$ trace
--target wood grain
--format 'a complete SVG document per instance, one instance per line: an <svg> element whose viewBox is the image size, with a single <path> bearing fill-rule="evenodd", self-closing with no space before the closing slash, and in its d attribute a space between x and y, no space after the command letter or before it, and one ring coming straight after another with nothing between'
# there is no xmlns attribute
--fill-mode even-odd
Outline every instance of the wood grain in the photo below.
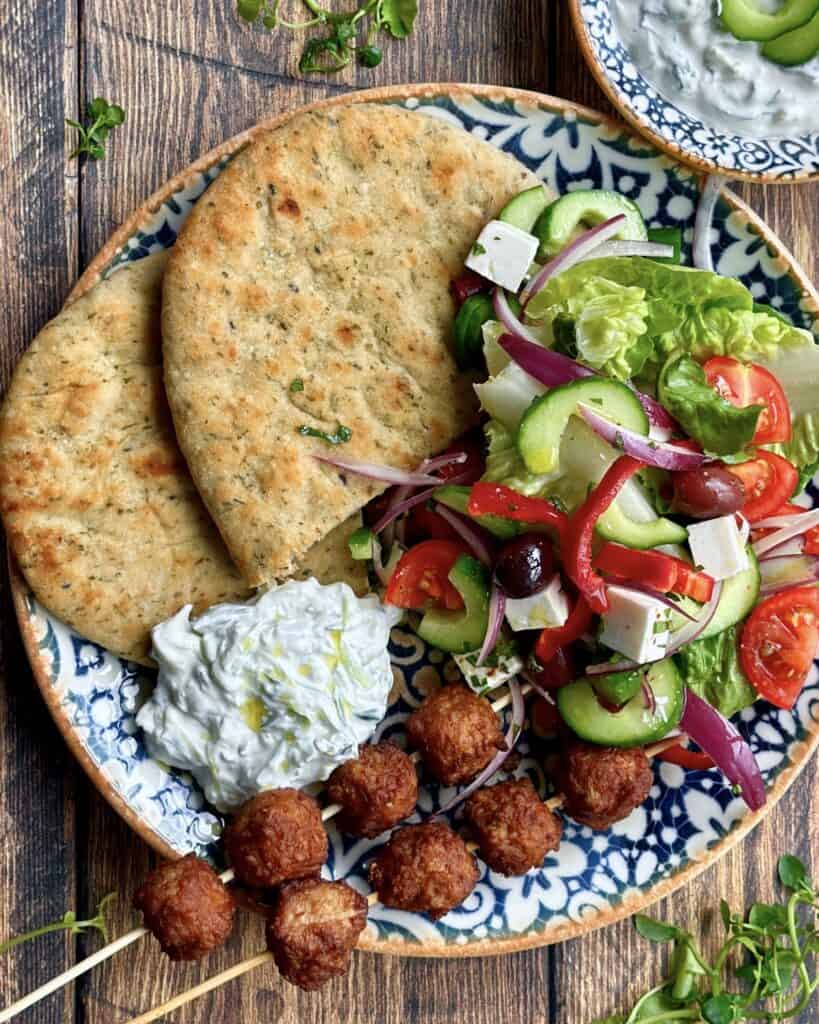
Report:
<svg viewBox="0 0 819 1024"><path fill-rule="evenodd" d="M609 110L576 50L565 9L557 0L422 0L417 33L408 41L386 43L384 63L372 73L353 67L337 78L299 78L297 40L247 27L233 16L233 0L5 0L0 6L0 243L7 258L0 284L0 372L4 385L16 357L41 324L56 311L75 276L128 213L162 181L218 142L266 116L344 89L409 81L473 81L529 87ZM173 1015L178 1024L217 1021L226 1024L498 1024L583 1024L614 1011L657 977L662 953L637 940L628 921L558 947L480 961L420 961L357 954L349 976L309 996L285 985L266 968ZM122 893L112 930L119 935L137 922L128 900L154 859L79 774L36 696L6 600L0 707L0 813L4 841L0 850L0 935L58 917L70 905L87 912L110 889ZM114 1024L262 948L261 923L245 915L230 944L200 966L170 965L149 938L22 1019L30 1023ZM656 911L696 927L723 893L736 903L772 896L775 858L790 849L809 862L817 840L819 794L808 770L773 814L739 849ZM814 239L819 227L819 186L768 189L746 186L737 189L790 245L815 279ZM125 106L129 120L111 138L107 159L81 167L65 158L62 117L96 94ZM98 939L56 937L0 960L0 991L7 1002L96 947ZM800 1024L817 1019L810 1010Z"/></svg>

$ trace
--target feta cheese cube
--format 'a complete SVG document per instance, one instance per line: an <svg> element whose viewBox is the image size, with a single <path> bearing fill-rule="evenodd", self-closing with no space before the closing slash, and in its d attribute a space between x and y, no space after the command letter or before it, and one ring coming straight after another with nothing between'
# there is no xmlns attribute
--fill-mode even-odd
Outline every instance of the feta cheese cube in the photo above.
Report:
<svg viewBox="0 0 819 1024"><path fill-rule="evenodd" d="M737 524L735 516L731 514L705 521L692 524L688 528L689 544L694 563L716 580L725 580L748 568L748 557L744 541Z"/></svg>
<svg viewBox="0 0 819 1024"><path fill-rule="evenodd" d="M506 618L513 630L517 631L558 627L564 625L569 615L569 601L562 587L560 576L556 574L544 589L526 598L516 599L507 598L505 612Z"/></svg>
<svg viewBox="0 0 819 1024"><path fill-rule="evenodd" d="M523 670L523 661L514 651L504 652L504 643L502 639L483 666L477 666L478 651L465 654L454 654L453 659L469 687L477 693L481 694L498 687Z"/></svg>
<svg viewBox="0 0 819 1024"><path fill-rule="evenodd" d="M657 599L642 593L610 584L607 588L610 609L602 616L602 629L599 638L602 643L628 658L641 664L662 659L669 644L671 609Z"/></svg>
<svg viewBox="0 0 819 1024"><path fill-rule="evenodd" d="M537 238L515 226L502 221L492 220L483 228L466 261L466 267L487 278L496 284L512 292L518 291L536 255L539 243Z"/></svg>

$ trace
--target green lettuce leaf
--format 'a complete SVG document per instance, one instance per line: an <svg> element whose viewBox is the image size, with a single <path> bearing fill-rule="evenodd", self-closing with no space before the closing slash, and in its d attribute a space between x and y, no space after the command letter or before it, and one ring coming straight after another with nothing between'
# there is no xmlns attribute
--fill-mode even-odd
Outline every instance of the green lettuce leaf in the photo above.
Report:
<svg viewBox="0 0 819 1024"><path fill-rule="evenodd" d="M753 704L758 696L740 668L737 649L738 626L734 626L714 636L699 640L685 646L673 657L684 683L723 714L728 717Z"/></svg>
<svg viewBox="0 0 819 1024"><path fill-rule="evenodd" d="M750 442L754 434L762 406L736 407L720 396L708 382L700 364L686 354L670 357L661 372L658 383L659 400L691 437L698 441L707 451L718 454L730 454L742 451Z"/></svg>
<svg viewBox="0 0 819 1024"><path fill-rule="evenodd" d="M519 455L516 443L516 436L496 420L490 420L484 428L488 444L488 452L486 460L486 469L482 479L503 484L527 496L540 496L554 474L536 475L529 472Z"/></svg>
<svg viewBox="0 0 819 1024"><path fill-rule="evenodd" d="M789 442L766 446L771 450L787 458L801 470L814 466L819 460L819 411L796 416L792 422L792 435ZM816 402L819 403L819 395Z"/></svg>
<svg viewBox="0 0 819 1024"><path fill-rule="evenodd" d="M748 289L738 280L703 271L636 257L614 257L585 261L553 277L527 307L527 318L551 328L552 340L565 344L565 322L572 322L576 358L621 380L641 374L643 386L650 386L669 354L678 348L700 361L715 355L729 355L746 360L768 359L775 353L813 343L810 334L789 324L782 317L756 307ZM594 303L581 328L578 319L588 303ZM644 321L644 329L637 334L639 321ZM603 322L604 316L614 319L612 323Z"/></svg>

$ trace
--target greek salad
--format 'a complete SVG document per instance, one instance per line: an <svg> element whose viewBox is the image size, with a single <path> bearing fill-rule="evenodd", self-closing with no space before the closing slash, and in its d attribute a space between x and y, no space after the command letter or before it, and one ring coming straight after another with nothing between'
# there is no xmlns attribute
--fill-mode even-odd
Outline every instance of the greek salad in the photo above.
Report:
<svg viewBox="0 0 819 1024"><path fill-rule="evenodd" d="M799 699L819 642L819 514L804 491L819 464L819 349L810 333L795 327L736 280L682 264L680 232L648 228L637 206L619 194L600 190L572 192L553 201L540 186L519 194L480 233L452 290L458 306L453 339L461 369L475 372L482 423L473 433L411 473L328 456L325 461L394 485L368 508L368 524L349 539L354 557L370 560L389 604L421 613L416 632L427 643L452 654L468 685L480 693L520 678L552 704L562 727L594 745L632 747L678 737L660 756L689 768L720 768L753 810L765 803L765 787L751 750L730 717L760 699L788 709Z"/></svg>

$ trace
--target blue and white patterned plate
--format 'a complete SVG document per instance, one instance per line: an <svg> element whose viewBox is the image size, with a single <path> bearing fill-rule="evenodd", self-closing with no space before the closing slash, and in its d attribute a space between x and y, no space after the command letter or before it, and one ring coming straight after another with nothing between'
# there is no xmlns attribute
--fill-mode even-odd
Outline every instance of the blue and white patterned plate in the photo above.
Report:
<svg viewBox="0 0 819 1024"><path fill-rule="evenodd" d="M486 871L467 902L436 924L419 915L372 907L365 947L411 955L467 955L508 950L555 941L607 923L661 897L710 863L756 822L718 773L689 772L667 763L656 767L655 784L646 804L608 832L594 833L567 820L564 842L539 871L511 880ZM221 824L187 774L171 771L147 755L134 716L152 683L151 674L75 634L36 602L15 570L14 591L19 620L35 676L63 734L101 792L147 841L165 853L193 850L216 856ZM615 189L637 201L650 225L682 227L688 257L699 184L695 176L619 126L593 112L534 94L482 87L418 86L361 93L356 100L398 103L448 121L512 153L558 192L593 187ZM741 277L760 301L768 302L801 326L816 329L819 300L791 258L755 216L731 196L719 202L712 238L715 260L721 273ZM228 159L248 138L247 134L225 144L159 191L113 238L78 283L74 296L125 262L172 245L186 215ZM743 713L741 726L757 755L773 802L789 784L819 739L819 674L815 670L793 713L762 704ZM417 636L398 628L393 633L394 703L378 734L401 737L403 720L427 693L455 672L441 652L426 650ZM366 863L378 842L344 839L331 825L330 873L366 890ZM419 806L421 814L435 808L450 792L424 787ZM522 767L544 791L543 771L524 743Z"/></svg>
<svg viewBox="0 0 819 1024"><path fill-rule="evenodd" d="M774 183L805 181L819 177L819 132L765 139L727 132L706 123L676 105L650 85L637 69L619 35L613 19L610 0L569 0L576 35L585 59L598 82L621 114L642 134L647 136L662 150L705 171L718 172L730 177Z"/></svg>

